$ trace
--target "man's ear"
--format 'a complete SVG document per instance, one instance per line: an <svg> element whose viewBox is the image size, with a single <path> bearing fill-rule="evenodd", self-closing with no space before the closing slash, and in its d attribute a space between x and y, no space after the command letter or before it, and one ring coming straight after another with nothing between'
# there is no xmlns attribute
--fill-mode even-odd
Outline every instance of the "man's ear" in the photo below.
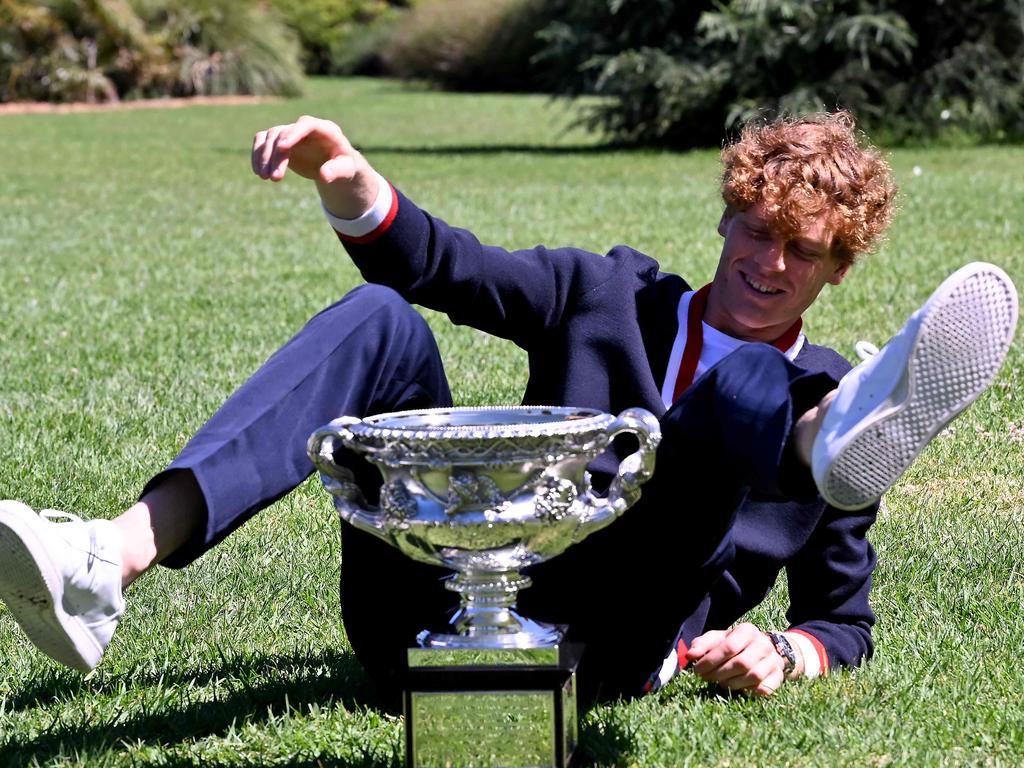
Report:
<svg viewBox="0 0 1024 768"><path fill-rule="evenodd" d="M848 273L851 266L850 264L841 264L831 276L828 281L831 285L839 285Z"/></svg>
<svg viewBox="0 0 1024 768"><path fill-rule="evenodd" d="M717 230L721 236L725 237L729 223L734 215L732 210L728 207L726 207L720 219Z"/></svg>

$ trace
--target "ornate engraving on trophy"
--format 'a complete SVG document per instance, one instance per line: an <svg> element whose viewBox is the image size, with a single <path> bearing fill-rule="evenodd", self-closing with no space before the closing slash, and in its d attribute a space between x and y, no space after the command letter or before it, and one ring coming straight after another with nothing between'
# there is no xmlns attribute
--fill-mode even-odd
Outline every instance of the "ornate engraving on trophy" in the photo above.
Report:
<svg viewBox="0 0 1024 768"><path fill-rule="evenodd" d="M405 521L415 516L417 509L416 501L401 481L395 480L382 486L380 493L380 503L382 508L397 521Z"/></svg>
<svg viewBox="0 0 1024 768"><path fill-rule="evenodd" d="M452 473L449 478L447 501L445 510L448 515L452 515L464 510L471 510L490 511L499 514L509 503L496 483L488 476L464 471Z"/></svg>

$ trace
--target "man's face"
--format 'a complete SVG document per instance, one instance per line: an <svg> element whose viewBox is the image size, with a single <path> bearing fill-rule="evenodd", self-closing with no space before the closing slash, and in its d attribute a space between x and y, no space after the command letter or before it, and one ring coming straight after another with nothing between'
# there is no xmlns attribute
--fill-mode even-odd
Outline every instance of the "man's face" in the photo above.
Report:
<svg viewBox="0 0 1024 768"><path fill-rule="evenodd" d="M709 325L737 338L770 342L781 336L814 301L826 283L840 284L848 269L832 252L832 233L824 218L818 219L791 239L783 240L773 232L759 204L742 211L724 213L717 230L724 238L723 250L708 299L705 320Z"/></svg>

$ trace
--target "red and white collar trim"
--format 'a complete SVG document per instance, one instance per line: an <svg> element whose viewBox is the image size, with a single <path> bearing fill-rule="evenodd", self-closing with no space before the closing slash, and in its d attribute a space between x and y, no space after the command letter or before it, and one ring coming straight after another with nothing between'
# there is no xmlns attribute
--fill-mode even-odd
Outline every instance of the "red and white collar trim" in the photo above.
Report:
<svg viewBox="0 0 1024 768"><path fill-rule="evenodd" d="M669 359L661 390L661 396L664 406L668 409L678 396L701 374L720 360L724 355L723 350L703 345L703 335L710 326L702 321L703 311L696 315L690 312L691 303L695 298L702 304L693 308L701 310L710 285L696 291L685 292L680 299L677 311L678 328ZM775 344L784 343L785 347L779 346L780 350L791 362L798 355L806 340L799 320ZM691 328L700 335L693 339L689 337ZM736 346L747 343L735 338ZM721 333L727 339L734 338Z"/></svg>

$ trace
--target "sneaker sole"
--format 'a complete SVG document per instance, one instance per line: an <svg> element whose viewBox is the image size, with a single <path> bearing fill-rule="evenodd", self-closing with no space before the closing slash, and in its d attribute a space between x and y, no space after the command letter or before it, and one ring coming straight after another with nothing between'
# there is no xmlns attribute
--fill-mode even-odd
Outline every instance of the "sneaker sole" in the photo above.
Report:
<svg viewBox="0 0 1024 768"><path fill-rule="evenodd" d="M22 515L7 509L0 509L0 596L25 633L38 648L62 664L83 672L90 672L98 663L103 651L89 633L74 616L68 615L61 606L63 598L63 581L45 553L45 545Z"/></svg>
<svg viewBox="0 0 1024 768"><path fill-rule="evenodd" d="M1010 279L1000 268L985 264L969 264L951 275L929 299L907 362L905 379L895 389L906 388L902 401L868 419L837 453L823 478L823 494L833 506L848 510L861 509L875 502L899 478L935 435L974 401L991 385L1010 348L1017 319L1017 294Z"/></svg>

